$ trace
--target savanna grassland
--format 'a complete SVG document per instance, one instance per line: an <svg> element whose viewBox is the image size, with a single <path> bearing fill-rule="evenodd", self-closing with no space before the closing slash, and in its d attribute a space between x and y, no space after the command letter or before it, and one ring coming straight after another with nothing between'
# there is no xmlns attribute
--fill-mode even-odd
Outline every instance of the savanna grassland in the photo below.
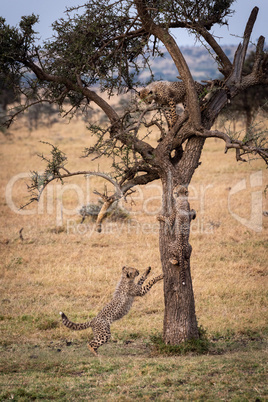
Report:
<svg viewBox="0 0 268 402"><path fill-rule="evenodd" d="M33 204L21 212L17 209L28 201L25 173L44 168L38 154L49 155L50 146L39 141L54 143L69 156L68 170L109 170L109 161L81 159L83 148L93 143L83 121L73 119L70 124L62 122L30 132L25 120L20 120L12 127L8 136L0 135L1 226L0 231L1 268L0 273L0 401L59 400L65 401L106 400L123 401L140 400L263 401L268 399L266 382L267 284L268 219L261 213L268 210L266 189L268 176L263 162L237 163L233 150L224 155L224 145L219 141L211 140L206 143L202 157L202 163L194 176L190 190L190 204L198 213L192 227L191 242L193 249L191 266L199 326L206 330L207 345L202 354L192 353L177 355L160 352L155 341L161 334L164 308L162 282L156 284L147 296L136 300L130 313L120 321L112 324L112 340L100 349L98 359L92 355L86 345L92 331L72 332L61 325L59 311L63 311L74 321L83 321L94 316L110 298L119 279L122 266L129 265L142 270L148 266L152 266L152 274L159 274L161 270L158 242L158 224L156 218L161 208L161 188L157 182L137 190L123 207L128 210L128 219L123 221L106 220L101 234L94 231L94 222L88 218L82 223L77 211L81 205L98 200L93 190L102 191L106 184L102 179L78 177L66 181L64 187L59 183L50 184L39 205ZM152 136L151 141L156 144L157 137Z"/></svg>

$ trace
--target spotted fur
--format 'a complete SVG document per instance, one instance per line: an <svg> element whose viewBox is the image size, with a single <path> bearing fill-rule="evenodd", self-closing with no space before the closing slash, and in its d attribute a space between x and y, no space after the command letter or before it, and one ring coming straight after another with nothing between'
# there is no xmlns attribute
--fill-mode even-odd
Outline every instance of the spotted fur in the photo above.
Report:
<svg viewBox="0 0 268 402"><path fill-rule="evenodd" d="M174 207L174 211L172 215L168 217L162 215L158 216L158 220L164 222L168 225L171 230L174 230L175 240L170 246L169 249L170 256L169 260L171 264L179 266L180 272L180 279L182 284L186 286L186 271L190 257L192 249L191 245L189 244L190 224L191 220L195 218L196 214L194 210L190 210L188 199L188 189L184 186L180 185L175 188L174 193L175 204Z"/></svg>
<svg viewBox="0 0 268 402"><path fill-rule="evenodd" d="M120 319L129 312L130 309L136 296L144 296L151 288L155 283L163 279L163 274L151 279L144 287L143 284L150 272L151 268L148 268L135 284L135 278L139 275L139 271L134 268L128 267L123 267L121 278L118 284L112 299L100 312L96 317L89 321L84 323L74 323L70 321L64 313L60 312L63 324L70 329L75 330L82 330L91 327L93 331L94 338L88 345L91 351L97 356L97 349L104 344L108 342L111 336L110 327L111 323Z"/></svg>
<svg viewBox="0 0 268 402"><path fill-rule="evenodd" d="M149 104L154 101L158 104L164 107L167 107L166 112L167 119L169 127L173 127L175 124L177 119L176 106L177 104L182 103L185 109L186 108L187 100L186 88L183 82L157 81L159 82L154 82L145 87L139 93L140 98L144 101ZM198 96L200 97L206 93L205 88L207 87L195 81L195 86Z"/></svg>

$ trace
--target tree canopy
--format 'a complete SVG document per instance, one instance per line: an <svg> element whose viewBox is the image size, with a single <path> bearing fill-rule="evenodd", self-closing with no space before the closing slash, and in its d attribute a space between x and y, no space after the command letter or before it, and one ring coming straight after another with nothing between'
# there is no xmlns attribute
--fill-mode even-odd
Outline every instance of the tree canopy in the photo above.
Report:
<svg viewBox="0 0 268 402"><path fill-rule="evenodd" d="M144 28L141 18L138 14L133 1L123 1L108 3L104 0L93 0L80 7L69 9L66 14L66 19L61 19L53 24L54 36L52 40L45 42L42 48L36 45L37 32L33 29L39 18L34 15L22 17L18 28L7 26L3 17L0 22L1 42L1 50L0 67L7 75L9 71L15 71L27 80L28 88L36 85L35 78L39 80L38 85L45 87L47 100L56 102L60 104L67 98L77 105L84 98L83 94L78 95L77 86L77 77L81 77L83 86L100 85L101 90L108 90L110 94L115 90L128 90L140 84L136 78L138 72L145 68L150 68L150 56L156 57L161 55L161 45L158 37ZM216 23L222 24L226 23L226 17L231 14L230 7L234 0L222 1L172 1L158 2L150 1L147 8L148 16L164 29L173 28L186 28L200 34L210 28ZM35 72L36 77L29 77L29 73Z"/></svg>

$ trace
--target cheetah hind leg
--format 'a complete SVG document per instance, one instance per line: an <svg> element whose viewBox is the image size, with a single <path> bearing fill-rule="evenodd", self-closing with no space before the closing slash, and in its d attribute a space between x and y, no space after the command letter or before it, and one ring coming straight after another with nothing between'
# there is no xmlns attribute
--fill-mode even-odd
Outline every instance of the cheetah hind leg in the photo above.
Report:
<svg viewBox="0 0 268 402"><path fill-rule="evenodd" d="M90 351L97 357L98 357L98 354L96 350L92 347L90 343L87 345Z"/></svg>
<svg viewBox="0 0 268 402"><path fill-rule="evenodd" d="M93 354L97 357L98 357L97 349L104 344L108 342L111 337L110 327L109 323L105 322L106 321L102 321L97 323L92 324L92 328L94 337L92 341L88 344L88 347Z"/></svg>

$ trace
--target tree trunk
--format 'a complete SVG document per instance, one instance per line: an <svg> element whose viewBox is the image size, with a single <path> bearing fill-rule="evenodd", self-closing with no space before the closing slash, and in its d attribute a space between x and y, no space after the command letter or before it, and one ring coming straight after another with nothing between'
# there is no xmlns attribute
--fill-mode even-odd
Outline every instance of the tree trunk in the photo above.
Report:
<svg viewBox="0 0 268 402"><path fill-rule="evenodd" d="M181 267L170 262L170 247L174 242L178 242L178 247L180 248L179 240L176 236L175 231L170 229L166 223L162 221L160 225L159 242L162 266L164 277L164 290L165 310L164 315L163 338L166 344L176 345L186 340L199 337L196 317L195 312L195 306L190 269L190 258L184 258L185 278L185 284L184 286L180 276ZM163 181L163 214L168 216L174 208L174 201L172 193L173 188L172 179L170 184Z"/></svg>

